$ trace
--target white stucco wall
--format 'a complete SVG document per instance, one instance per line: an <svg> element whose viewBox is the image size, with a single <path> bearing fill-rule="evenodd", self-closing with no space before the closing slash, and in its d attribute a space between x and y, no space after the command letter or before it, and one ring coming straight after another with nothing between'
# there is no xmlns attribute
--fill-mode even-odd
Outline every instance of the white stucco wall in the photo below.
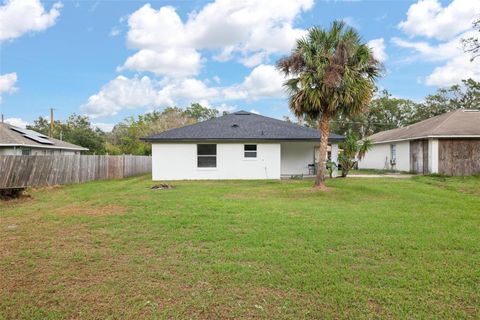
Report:
<svg viewBox="0 0 480 320"><path fill-rule="evenodd" d="M309 172L308 168L308 164L314 164L314 148L320 143L316 142L281 142L281 175L298 175L302 174L307 175Z"/></svg>
<svg viewBox="0 0 480 320"><path fill-rule="evenodd" d="M372 148L360 162L359 160L359 168L364 169L391 169L390 164L390 145L395 143L396 147L396 165L395 169L401 171L410 171L410 141L402 141L399 142L375 144Z"/></svg>
<svg viewBox="0 0 480 320"><path fill-rule="evenodd" d="M244 143L217 143L217 168L197 168L197 143L154 143L152 146L152 176L153 180L190 180L213 179L280 179L280 143L257 143L257 158L253 159L244 157ZM254 144L250 142L245 144Z"/></svg>

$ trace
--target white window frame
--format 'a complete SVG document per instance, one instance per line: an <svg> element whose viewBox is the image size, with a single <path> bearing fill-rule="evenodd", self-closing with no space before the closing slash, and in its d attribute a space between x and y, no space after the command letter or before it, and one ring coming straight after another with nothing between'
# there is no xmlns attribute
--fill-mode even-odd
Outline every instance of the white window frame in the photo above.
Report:
<svg viewBox="0 0 480 320"><path fill-rule="evenodd" d="M200 169L216 169L217 167L217 144L197 144L197 168ZM211 145L215 146L215 154L201 155L199 153L199 146L201 146L202 145ZM215 166L211 167L212 166L199 166L199 161L198 163L199 158L203 158L201 157L207 157L212 158L210 157L215 157Z"/></svg>
<svg viewBox="0 0 480 320"><path fill-rule="evenodd" d="M258 145L256 144L244 144L244 159L249 160L256 160L258 156ZM255 146L255 150L246 150L247 146ZM251 157L247 157L247 154L251 155L255 155Z"/></svg>

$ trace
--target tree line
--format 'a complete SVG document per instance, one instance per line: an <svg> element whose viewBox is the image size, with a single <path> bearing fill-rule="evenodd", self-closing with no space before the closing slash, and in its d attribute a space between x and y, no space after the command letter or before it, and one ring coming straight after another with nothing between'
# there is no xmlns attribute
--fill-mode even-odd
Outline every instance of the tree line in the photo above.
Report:
<svg viewBox="0 0 480 320"><path fill-rule="evenodd" d="M222 113L216 109L208 108L203 106L198 103L193 103L188 108L168 107L161 111L153 111L137 117L128 117L121 122L115 125L111 132L105 132L93 125L88 117L83 115L73 114L66 121L55 120L52 135L53 138L61 140L90 149L86 154L105 154L118 155L122 154L143 155L151 155L151 145L140 140L140 138L157 133L202 121L220 116ZM27 128L41 133L48 136L50 125L48 118L40 117L34 121L32 125L28 125Z"/></svg>
<svg viewBox="0 0 480 320"><path fill-rule="evenodd" d="M169 107L161 111L154 111L135 117L129 117L114 126L112 132L105 132L93 126L87 116L73 114L66 121L54 120L53 137L68 142L88 148L88 154L118 154L151 155L151 145L140 140L142 137L216 117L224 114L215 109L205 107L196 102L186 108ZM439 89L436 93L426 96L422 102L417 102L407 99L392 96L387 90L379 91L370 103L367 112L351 117L338 116L331 120L331 132L346 135L354 135L359 138L363 138L378 132L405 126L443 113L461 108L476 109L480 107L480 83L472 79L468 79L457 85ZM39 117L28 128L48 135L49 129L49 122L47 118ZM285 120L314 128L318 126L316 121L308 118L297 118L293 119L286 117Z"/></svg>
<svg viewBox="0 0 480 320"><path fill-rule="evenodd" d="M420 103L409 99L395 97L386 90L383 90L377 93L370 103L366 112L350 117L339 115L331 121L331 132L344 135L352 134L359 138L364 138L378 132L402 127L451 111L463 108L466 109L476 109L480 108L480 83L472 79L463 80L461 84L457 84L450 87L438 89L434 94L427 95ZM286 116L286 120L298 123L315 129L318 125L316 120L307 118L303 118L291 119Z"/></svg>

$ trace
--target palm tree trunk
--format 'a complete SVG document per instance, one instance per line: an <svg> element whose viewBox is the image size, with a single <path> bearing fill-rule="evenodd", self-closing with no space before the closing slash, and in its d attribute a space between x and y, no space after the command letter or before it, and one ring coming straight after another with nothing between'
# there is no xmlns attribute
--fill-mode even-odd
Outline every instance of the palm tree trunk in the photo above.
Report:
<svg viewBox="0 0 480 320"><path fill-rule="evenodd" d="M319 122L320 140L318 169L314 187L319 188L325 188L326 163L327 157L328 140L329 136L330 126L330 115L326 113L323 113Z"/></svg>

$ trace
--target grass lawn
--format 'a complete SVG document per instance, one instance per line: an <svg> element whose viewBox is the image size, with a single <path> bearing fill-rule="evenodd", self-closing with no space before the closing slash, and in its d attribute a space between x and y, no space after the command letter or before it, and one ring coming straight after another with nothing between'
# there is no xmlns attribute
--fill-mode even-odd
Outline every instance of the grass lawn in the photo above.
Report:
<svg viewBox="0 0 480 320"><path fill-rule="evenodd" d="M171 190L149 190L153 184L147 176L115 181L104 181L33 191L31 199L0 203L0 319L55 319L260 318L480 318L480 177L464 178L417 177L409 179L365 179L357 178L327 180L331 191L324 193L311 192L312 181L240 181L178 182Z"/></svg>
<svg viewBox="0 0 480 320"><path fill-rule="evenodd" d="M362 174L362 175L369 174L373 175L400 174L408 174L408 172L402 171L387 170L377 169L352 169L351 171L350 169L349 175Z"/></svg>

